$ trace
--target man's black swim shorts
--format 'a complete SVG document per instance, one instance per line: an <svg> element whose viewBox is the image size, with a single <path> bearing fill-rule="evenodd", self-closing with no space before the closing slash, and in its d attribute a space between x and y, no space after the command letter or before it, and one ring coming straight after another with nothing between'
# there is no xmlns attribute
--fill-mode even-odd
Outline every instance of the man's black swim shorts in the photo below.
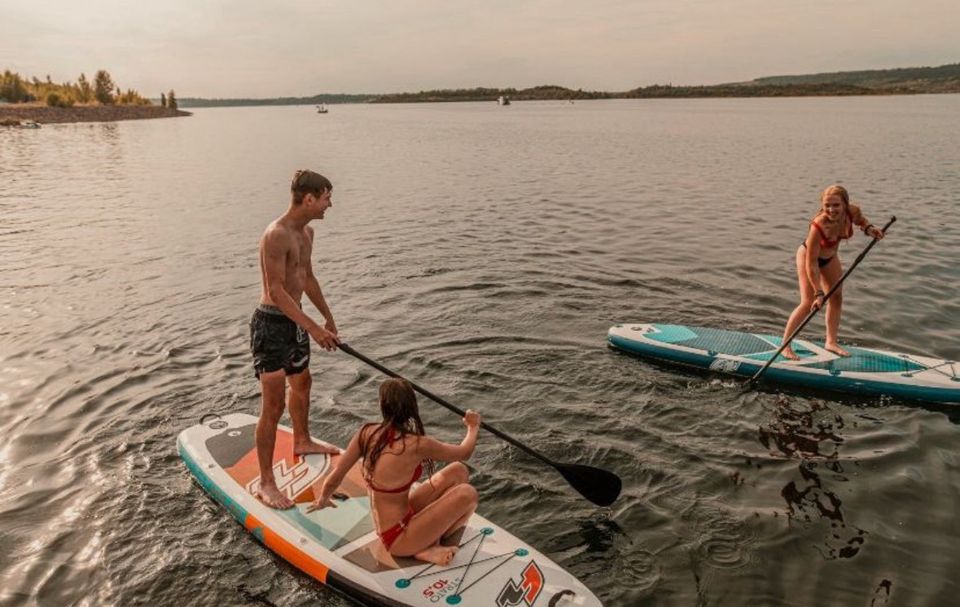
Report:
<svg viewBox="0 0 960 607"><path fill-rule="evenodd" d="M310 347L308 333L283 314L277 307L261 304L255 311L250 322L250 344L256 378L262 373L272 372L283 369L286 375L298 374L309 367Z"/></svg>

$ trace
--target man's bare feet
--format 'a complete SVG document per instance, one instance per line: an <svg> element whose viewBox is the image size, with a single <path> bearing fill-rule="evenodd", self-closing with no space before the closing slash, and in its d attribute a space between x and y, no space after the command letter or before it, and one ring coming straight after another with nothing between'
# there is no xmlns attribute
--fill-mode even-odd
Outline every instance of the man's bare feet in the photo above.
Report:
<svg viewBox="0 0 960 607"><path fill-rule="evenodd" d="M413 555L417 559L438 565L443 566L449 565L459 548L456 546L447 546L435 545Z"/></svg>
<svg viewBox="0 0 960 607"><path fill-rule="evenodd" d="M826 350L835 354L842 357L847 357L851 356L849 352L844 349L834 342L829 342L824 345Z"/></svg>
<svg viewBox="0 0 960 607"><path fill-rule="evenodd" d="M295 456L299 456L311 454L339 454L340 450L336 447L331 445L321 444L311 441L309 442L303 442L295 443L293 451Z"/></svg>
<svg viewBox="0 0 960 607"><path fill-rule="evenodd" d="M295 504L274 485L268 486L261 485L255 495L259 500L270 508L282 510L293 508Z"/></svg>
<svg viewBox="0 0 960 607"><path fill-rule="evenodd" d="M790 360L795 361L801 360L800 358L789 346L781 352L782 356Z"/></svg>

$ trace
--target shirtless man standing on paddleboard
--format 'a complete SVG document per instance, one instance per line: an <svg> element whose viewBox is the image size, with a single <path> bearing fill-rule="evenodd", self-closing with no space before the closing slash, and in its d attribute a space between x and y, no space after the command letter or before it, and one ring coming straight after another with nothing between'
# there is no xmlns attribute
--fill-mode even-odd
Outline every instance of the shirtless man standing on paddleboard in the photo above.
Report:
<svg viewBox="0 0 960 607"><path fill-rule="evenodd" d="M262 291L258 306L250 322L251 342L255 373L261 385L262 407L256 430L256 444L260 474L259 499L271 508L286 509L294 506L294 502L278 489L273 470L273 458L278 424L286 405L289 409L294 435L294 456L315 453L338 453L336 448L314 443L309 436L308 413L312 379L309 370L310 346L308 335L327 351L335 350L339 342L335 321L312 270L311 259L314 231L307 223L315 219L322 219L326 210L331 207L332 184L328 179L312 171L302 170L295 173L291 186L291 202L285 213L266 228L259 245ZM300 301L304 293L322 314L326 322L322 327L302 311Z"/></svg>

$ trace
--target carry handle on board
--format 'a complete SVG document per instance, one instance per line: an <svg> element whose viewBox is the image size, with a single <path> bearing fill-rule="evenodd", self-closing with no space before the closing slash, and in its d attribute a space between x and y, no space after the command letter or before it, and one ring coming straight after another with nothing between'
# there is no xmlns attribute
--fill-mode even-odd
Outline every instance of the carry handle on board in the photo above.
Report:
<svg viewBox="0 0 960 607"><path fill-rule="evenodd" d="M592 502L600 506L609 506L618 498L622 487L622 481L617 475L605 470L585 465L555 462L531 448L485 422L481 422L481 427L528 454L553 467L566 479L571 486ZM341 350L377 369L390 377L405 379L400 375L357 351L342 341L338 346ZM414 390L461 416L466 416L464 410L410 381L406 380L410 383Z"/></svg>
<svg viewBox="0 0 960 607"><path fill-rule="evenodd" d="M765 363L763 367L744 384L744 389L750 388L776 359L780 354L794 339L817 313L819 309L824 307L831 296L841 285L878 241L875 236L840 278L823 297L822 301L823 303L819 308L811 310L803 321L783 342L780 347L772 357ZM892 216L887 223L880 231L885 235L888 229L896 220L896 216Z"/></svg>

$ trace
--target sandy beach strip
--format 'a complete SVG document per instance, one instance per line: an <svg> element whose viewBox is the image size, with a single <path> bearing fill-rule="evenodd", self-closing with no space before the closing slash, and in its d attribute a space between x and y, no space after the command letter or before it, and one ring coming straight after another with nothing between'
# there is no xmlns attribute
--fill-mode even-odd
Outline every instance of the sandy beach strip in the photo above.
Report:
<svg viewBox="0 0 960 607"><path fill-rule="evenodd" d="M112 105L79 105L67 108L53 107L37 104L0 104L0 122L7 120L34 121L41 124L87 122L110 122L114 121L178 117L192 115L189 112L156 106Z"/></svg>

